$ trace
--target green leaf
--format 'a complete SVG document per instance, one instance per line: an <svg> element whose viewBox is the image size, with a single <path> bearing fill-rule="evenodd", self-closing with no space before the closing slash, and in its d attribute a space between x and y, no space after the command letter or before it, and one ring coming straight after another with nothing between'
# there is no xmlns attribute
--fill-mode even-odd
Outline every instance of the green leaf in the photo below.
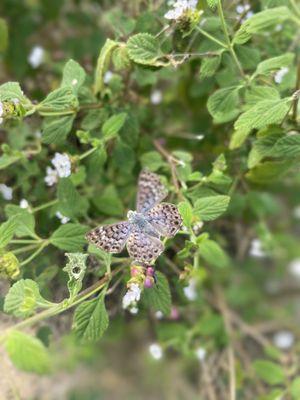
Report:
<svg viewBox="0 0 300 400"><path fill-rule="evenodd" d="M8 27L6 21L2 18L0 18L0 52L4 52L6 49L8 45Z"/></svg>
<svg viewBox="0 0 300 400"><path fill-rule="evenodd" d="M285 381L285 374L283 368L279 365L269 361L265 360L256 360L253 364L253 366L257 374L262 380L268 384L272 385L283 384Z"/></svg>
<svg viewBox="0 0 300 400"><path fill-rule="evenodd" d="M225 212L229 204L230 197L225 195L217 195L215 196L210 196L201 198L196 201L194 205L194 213L200 217L202 221L209 221L213 220L217 218Z"/></svg>
<svg viewBox="0 0 300 400"><path fill-rule="evenodd" d="M101 50L97 61L97 65L95 73L95 78L94 93L97 94L102 91L102 90L104 86L104 82L103 81L104 75L109 65L112 53L115 48L119 46L119 43L114 41L110 39L107 39L104 45Z"/></svg>
<svg viewBox="0 0 300 400"><path fill-rule="evenodd" d="M277 134L273 134L262 137L255 141L250 152L249 151L248 160L248 167L251 168L255 167L261 160L271 154L270 153L270 152L277 140L280 136Z"/></svg>
<svg viewBox="0 0 300 400"><path fill-rule="evenodd" d="M280 96L279 92L275 88L267 86L259 86L255 85L246 90L245 97L246 105L247 109L250 108L255 105L259 102L267 99L269 100L273 99L275 100L279 100Z"/></svg>
<svg viewBox="0 0 300 400"><path fill-rule="evenodd" d="M218 0L206 0L208 5L211 9L213 9L217 6L218 2Z"/></svg>
<svg viewBox="0 0 300 400"><path fill-rule="evenodd" d="M222 123L230 121L238 115L239 111L238 109L239 105L239 98L238 94L239 92L239 88L234 86L235 87L231 87L220 89L215 92L208 98L207 106L209 113L214 117L214 122L218 123Z"/></svg>
<svg viewBox="0 0 300 400"><path fill-rule="evenodd" d="M63 76L61 86L67 86L72 87L72 88L75 93L78 93L79 88L82 86L85 80L86 76L85 70L75 61L71 59L66 63L66 64L63 71Z"/></svg>
<svg viewBox="0 0 300 400"><path fill-rule="evenodd" d="M66 111L75 112L78 106L78 102L77 98L74 93L72 86L64 86L55 90L48 94L46 98L38 105L38 110L41 109L41 113L49 108L49 113L53 112Z"/></svg>
<svg viewBox="0 0 300 400"><path fill-rule="evenodd" d="M73 328L78 338L83 342L94 342L100 339L107 328L109 323L109 320L104 301L105 297L105 292L102 292L98 297L88 301L82 302L77 308L74 315Z"/></svg>
<svg viewBox="0 0 300 400"><path fill-rule="evenodd" d="M246 139L250 133L252 129L260 129L272 124L277 124L281 123L284 118L289 110L289 106L290 98L285 98L278 100L267 100L261 101L256 105L252 107L241 115L237 120L234 125L235 130L231 138L230 145L230 149L234 149L240 147Z"/></svg>
<svg viewBox="0 0 300 400"><path fill-rule="evenodd" d="M69 261L63 269L63 271L67 272L69 276L68 287L71 300L78 294L82 287L82 281L84 277L86 269L86 260L88 256L87 254L77 253L65 253Z"/></svg>
<svg viewBox="0 0 300 400"><path fill-rule="evenodd" d="M112 216L121 216L123 213L123 205L118 193L116 189L113 185L108 185L101 193L101 195L93 198L93 202L97 208L98 210L107 215Z"/></svg>
<svg viewBox="0 0 300 400"><path fill-rule="evenodd" d="M283 67L287 67L291 65L293 62L295 55L292 53L284 53L286 54L280 56L271 58L259 63L255 72L254 75L255 76L260 74L267 75Z"/></svg>
<svg viewBox="0 0 300 400"><path fill-rule="evenodd" d="M52 235L49 242L60 249L72 252L81 251L83 247L86 243L85 235L89 228L83 225L78 224L74 223L69 223L59 227Z"/></svg>
<svg viewBox="0 0 300 400"><path fill-rule="evenodd" d="M212 57L205 57L201 63L200 72L200 77L201 79L210 77L214 75L220 65L221 61L221 55L219 55Z"/></svg>
<svg viewBox="0 0 300 400"><path fill-rule="evenodd" d="M30 279L21 279L12 286L9 291L5 298L4 307L4 311L17 317L27 317L33 314L37 308L42 307L48 307L51 303L46 300L41 296L38 285L36 282Z"/></svg>
<svg viewBox="0 0 300 400"><path fill-rule="evenodd" d="M18 99L21 103L26 103L30 102L26 97L23 92L18 82L8 82L6 83L1 85L0 88L0 101L10 101L14 99Z"/></svg>
<svg viewBox="0 0 300 400"><path fill-rule="evenodd" d="M45 374L49 372L51 368L51 360L49 352L40 340L36 338L19 331L9 331L8 335L5 342L5 347L11 360L16 367L24 371L29 372L33 372L39 374Z"/></svg>
<svg viewBox="0 0 300 400"><path fill-rule="evenodd" d="M5 207L5 212L8 218L16 217L16 221L17 225L15 232L16 236L20 237L29 236L36 238L35 231L35 222L34 215L18 206L10 204Z"/></svg>
<svg viewBox="0 0 300 400"><path fill-rule="evenodd" d="M183 201L178 204L178 209L183 220L183 224L187 227L190 227L192 223L193 217L193 211L191 206L189 202L187 201Z"/></svg>
<svg viewBox="0 0 300 400"><path fill-rule="evenodd" d="M65 216L72 218L82 215L86 212L86 207L84 203L84 199L80 196L70 178L61 178L58 183L57 190L57 196L59 201L58 206L59 211Z"/></svg>
<svg viewBox="0 0 300 400"><path fill-rule="evenodd" d="M161 66L167 64L159 60L163 55L161 51L158 39L148 33L138 33L138 34L131 36L128 41L127 44L128 55L131 60L138 64L156 66Z"/></svg>
<svg viewBox="0 0 300 400"><path fill-rule="evenodd" d="M167 278L161 272L157 271L156 274L157 279L157 283L151 288L146 288L143 292L143 298L145 303L148 307L152 307L156 311L161 311L164 315L168 316L170 314L172 302L171 301L171 296L169 284Z"/></svg>
<svg viewBox="0 0 300 400"><path fill-rule="evenodd" d="M292 381L290 389L293 400L298 400L300 397L300 377L297 377Z"/></svg>
<svg viewBox="0 0 300 400"><path fill-rule="evenodd" d="M2 248L6 246L9 243L13 236L16 230L17 224L17 222L16 217L11 217L5 222L0 225L0 248Z"/></svg>
<svg viewBox="0 0 300 400"><path fill-rule="evenodd" d="M49 117L44 119L42 130L42 141L47 144L63 144L66 139L70 131L71 131L74 119L74 115L68 115L60 117Z"/></svg>
<svg viewBox="0 0 300 400"><path fill-rule="evenodd" d="M23 154L17 155L13 155L3 154L0 158L0 170L4 169L18 161L23 158Z"/></svg>
<svg viewBox="0 0 300 400"><path fill-rule="evenodd" d="M300 135L298 134L294 134L292 135L284 136L278 140L270 152L270 156L271 155L275 157L283 157L291 159L291 158L300 156Z"/></svg>
<svg viewBox="0 0 300 400"><path fill-rule="evenodd" d="M156 171L164 165L165 163L161 155L156 151L148 151L150 152L143 153L140 158L140 161L143 168L147 168L154 172Z"/></svg>
<svg viewBox="0 0 300 400"><path fill-rule="evenodd" d="M236 33L233 40L235 44L242 44L246 42L251 38L253 34L257 34L263 32L269 28L278 24L280 24L291 17L292 15L287 7L283 6L279 7L267 9L255 14L244 22Z"/></svg>
<svg viewBox="0 0 300 400"><path fill-rule="evenodd" d="M103 137L106 141L111 139L114 138L123 126L127 117L127 113L122 112L122 113L117 114L112 116L103 124L102 129Z"/></svg>
<svg viewBox="0 0 300 400"><path fill-rule="evenodd" d="M201 240L201 241L199 245L199 253L202 258L209 264L216 267L223 268L228 266L229 262L228 256L226 254L216 241L215 243L215 241L209 239Z"/></svg>
<svg viewBox="0 0 300 400"><path fill-rule="evenodd" d="M247 179L253 182L260 184L268 184L278 180L282 178L286 174L293 164L289 159L288 161L267 161L263 163L259 163L246 174Z"/></svg>

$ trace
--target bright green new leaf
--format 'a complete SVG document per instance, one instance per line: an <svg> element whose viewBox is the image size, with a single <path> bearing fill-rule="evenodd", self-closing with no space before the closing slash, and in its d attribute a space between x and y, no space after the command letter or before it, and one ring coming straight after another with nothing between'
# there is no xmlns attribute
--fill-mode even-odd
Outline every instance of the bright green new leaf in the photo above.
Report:
<svg viewBox="0 0 300 400"><path fill-rule="evenodd" d="M156 171L164 165L165 163L161 155L156 151L148 151L150 152L143 153L140 158L140 161L143 167L143 168L147 168L154 172Z"/></svg>
<svg viewBox="0 0 300 400"><path fill-rule="evenodd" d="M52 304L46 300L41 296L38 285L36 282L30 279L21 279L12 286L9 291L5 298L4 307L4 311L17 317L27 317L33 314L37 308L43 307L47 307Z"/></svg>
<svg viewBox="0 0 300 400"><path fill-rule="evenodd" d="M9 243L13 236L16 230L17 226L17 222L16 217L11 217L5 222L0 225L0 248L2 248L6 246Z"/></svg>
<svg viewBox="0 0 300 400"><path fill-rule="evenodd" d="M100 339L107 328L109 324L109 320L107 312L105 306L105 292L102 292L98 297L84 302L79 305L76 310L74 316L73 324L73 328L76 334L80 341L85 342L94 342Z"/></svg>
<svg viewBox="0 0 300 400"><path fill-rule="evenodd" d="M143 299L148 307L152 308L156 311L160 311L166 316L170 315L172 302L171 301L171 296L169 284L167 278L161 272L157 271L156 274L157 279L157 283L151 288L146 288L143 292Z"/></svg>
<svg viewBox="0 0 300 400"><path fill-rule="evenodd" d="M35 222L34 215L25 209L22 209L21 207L11 204L10 204L5 207L5 212L8 218L10 218L15 217L15 218L17 225L15 232L16 236L20 237L24 237L28 236L32 237L36 239L35 230Z"/></svg>
<svg viewBox="0 0 300 400"><path fill-rule="evenodd" d="M214 196L210 196L201 198L197 200L194 205L194 211L195 215L199 216L203 221L209 221L213 220L217 218L225 212L229 204L230 197L225 195L218 195Z"/></svg>
<svg viewBox="0 0 300 400"><path fill-rule="evenodd" d="M213 76L216 72L221 62L221 55L219 55L212 57L208 57L204 58L201 64L200 71L200 78L202 79Z"/></svg>
<svg viewBox="0 0 300 400"><path fill-rule="evenodd" d="M49 242L60 249L72 252L81 251L83 247L86 243L85 235L89 228L83 225L78 224L74 223L69 223L59 227L52 235Z"/></svg>
<svg viewBox="0 0 300 400"><path fill-rule="evenodd" d="M81 87L85 80L86 76L86 74L83 68L75 61L71 59L66 63L66 64L63 71L63 76L61 86L65 86L72 87L73 91L77 94L80 87Z"/></svg>
<svg viewBox="0 0 300 400"><path fill-rule="evenodd" d="M183 224L187 227L190 227L192 223L193 217L193 210L191 204L187 201L183 201L178 204L178 209L183 220Z"/></svg>
<svg viewBox="0 0 300 400"><path fill-rule="evenodd" d="M291 158L300 156L300 135L298 134L292 134L294 135L290 135L279 138L279 139L271 150L270 155L277 157Z"/></svg>
<svg viewBox="0 0 300 400"><path fill-rule="evenodd" d="M111 139L114 138L123 126L126 120L127 116L128 115L124 112L111 116L103 125L102 128L103 137L106 141Z"/></svg>
<svg viewBox="0 0 300 400"><path fill-rule="evenodd" d="M128 57L133 61L138 64L154 66L158 66L167 65L167 63L160 60L163 56L160 47L158 39L148 33L140 33L130 37L127 43Z"/></svg>
<svg viewBox="0 0 300 400"><path fill-rule="evenodd" d="M263 158L272 155L272 151L271 151L274 145L280 136L280 135L276 134L272 134L260 138L255 141L250 152L249 151L248 160L248 167L251 168L255 167Z"/></svg>
<svg viewBox="0 0 300 400"><path fill-rule="evenodd" d="M262 380L268 384L273 385L281 384L284 383L285 379L285 374L283 368L278 364L265 360L256 360L253 365L254 368L257 374Z"/></svg>
<svg viewBox="0 0 300 400"><path fill-rule="evenodd" d="M8 354L11 360L15 366L21 370L28 372L33 372L39 374L45 374L50 372L51 368L51 361L50 354L46 348L40 340L36 338L19 331L10 331L6 339L5 343L5 347Z"/></svg>
<svg viewBox="0 0 300 400"><path fill-rule="evenodd" d="M41 111L41 113L46 112L51 114L52 112L65 111L75 112L78 106L78 102L77 98L74 93L72 86L63 86L49 93L45 99L40 103L38 107Z"/></svg>
<svg viewBox="0 0 300 400"><path fill-rule="evenodd" d="M254 75L258 75L260 74L267 75L283 67L287 67L291 65L292 64L295 57L296 56L292 53L285 53L284 55L276 57L271 58L261 62L258 65Z"/></svg>
<svg viewBox="0 0 300 400"><path fill-rule="evenodd" d="M199 245L199 253L202 258L209 264L216 267L221 268L227 267L229 263L229 258L217 242L214 241L209 239L201 240L201 241Z"/></svg>
<svg viewBox="0 0 300 400"><path fill-rule="evenodd" d="M260 184L269 184L282 178L286 174L293 164L291 160L285 161L268 161L258 164L247 173L246 176L250 181Z"/></svg>
<svg viewBox="0 0 300 400"><path fill-rule="evenodd" d="M208 99L207 106L208 110L213 117L216 123L222 123L227 122L233 119L238 115L239 111L238 109L239 105L239 87L229 87L220 89L213 93Z"/></svg>
<svg viewBox="0 0 300 400"><path fill-rule="evenodd" d="M25 96L18 82L8 82L6 83L1 85L0 88L0 101L11 101L17 99L23 104L30 103L29 99Z"/></svg>
<svg viewBox="0 0 300 400"><path fill-rule="evenodd" d="M110 39L107 39L105 43L100 52L97 62L97 66L95 72L95 76L94 93L97 94L102 91L102 90L104 86L104 80L103 82L104 75L109 65L111 57L113 50L120 45L119 43Z"/></svg>

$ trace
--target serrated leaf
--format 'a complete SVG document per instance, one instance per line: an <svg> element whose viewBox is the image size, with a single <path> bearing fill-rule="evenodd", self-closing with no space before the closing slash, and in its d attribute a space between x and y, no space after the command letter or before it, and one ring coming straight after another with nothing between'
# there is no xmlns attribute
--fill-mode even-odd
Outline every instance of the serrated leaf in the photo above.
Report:
<svg viewBox="0 0 300 400"><path fill-rule="evenodd" d="M160 66L167 64L159 60L163 55L161 52L159 43L158 39L150 34L146 33L138 33L138 34L131 36L128 41L127 44L128 55L131 60L138 64L156 66Z"/></svg>
<svg viewBox="0 0 300 400"><path fill-rule="evenodd" d="M94 196L93 201L98 210L105 214L109 216L121 216L123 213L123 205L115 186L111 185L109 185L102 191L100 196Z"/></svg>
<svg viewBox="0 0 300 400"><path fill-rule="evenodd" d="M194 205L194 214L199 216L203 221L209 221L213 220L217 218L225 212L229 204L230 197L225 195L218 195L214 196L204 197L197 200Z"/></svg>
<svg viewBox="0 0 300 400"><path fill-rule="evenodd" d="M200 72L200 77L201 79L213 76L217 70L220 64L221 60L221 55L219 55L212 57L205 57L201 63Z"/></svg>
<svg viewBox="0 0 300 400"><path fill-rule="evenodd" d="M83 225L78 224L74 223L69 223L59 227L52 235L49 240L51 244L52 244L60 249L72 252L81 251L84 245L86 244L85 235L89 228Z"/></svg>
<svg viewBox="0 0 300 400"><path fill-rule="evenodd" d="M72 86L63 86L49 93L45 99L39 104L38 109L41 109L41 112L49 109L49 112L68 111L72 112L73 111L75 112L78 106L78 102L77 98L74 93Z"/></svg>
<svg viewBox="0 0 300 400"><path fill-rule="evenodd" d="M265 60L258 64L257 68L254 74L254 76L260 74L267 75L283 67L287 67L291 65L293 62L295 55L292 53L286 53L282 55Z"/></svg>
<svg viewBox="0 0 300 400"><path fill-rule="evenodd" d="M247 42L251 38L253 34L258 34L277 24L280 24L291 17L291 14L288 8L284 6L278 7L267 9L255 14L244 22L236 33L233 40L235 44L242 44Z"/></svg>
<svg viewBox="0 0 300 400"><path fill-rule="evenodd" d="M259 139L255 141L250 152L249 151L248 160L248 167L251 168L255 167L263 158L269 155L271 150L278 139L279 137L278 133L273 135L268 135Z"/></svg>
<svg viewBox="0 0 300 400"><path fill-rule="evenodd" d="M36 238L35 233L35 222L34 215L30 213L26 210L21 208L21 207L11 204L10 204L5 207L5 213L9 219L15 216L17 225L15 232L16 236L20 237L29 236Z"/></svg>
<svg viewBox="0 0 300 400"><path fill-rule="evenodd" d="M13 236L16 230L17 226L17 222L16 217L12 216L14 217L9 218L8 221L5 222L0 225L0 248L2 248L6 246L9 243Z"/></svg>
<svg viewBox="0 0 300 400"><path fill-rule="evenodd" d="M68 115L60 117L49 117L44 119L42 130L42 141L47 144L60 144L64 142L72 128L73 123L74 119L74 115Z"/></svg>
<svg viewBox="0 0 300 400"><path fill-rule="evenodd" d="M268 184L280 179L286 174L293 164L294 163L290 160L286 161L268 161L258 164L253 168L246 174L246 178L253 182L260 184Z"/></svg>
<svg viewBox="0 0 300 400"><path fill-rule="evenodd" d="M156 151L148 151L150 152L143 153L140 158L140 162L141 162L143 168L147 168L154 172L156 171L165 164L165 163L161 155Z"/></svg>
<svg viewBox="0 0 300 400"><path fill-rule="evenodd" d="M192 223L193 216L193 212L192 207L188 201L183 201L178 204L178 209L183 220L183 224L187 227L190 227Z"/></svg>
<svg viewBox="0 0 300 400"><path fill-rule="evenodd" d="M51 368L51 360L49 352L40 340L36 338L21 332L13 330L9 332L5 342L5 347L8 354L11 360L16 367L24 371L29 372L33 372L39 374L45 374L49 372Z"/></svg>
<svg viewBox="0 0 300 400"><path fill-rule="evenodd" d="M258 376L265 382L271 385L275 385L284 383L285 381L285 374L283 368L278 364L265 360L256 360L253 364L253 366Z"/></svg>
<svg viewBox="0 0 300 400"><path fill-rule="evenodd" d="M68 262L63 269L63 271L67 272L69 276L68 286L70 297L70 299L74 298L82 288L82 281L84 277L86 269L86 260L88 256L87 254L77 253L65 253L68 258Z"/></svg>
<svg viewBox="0 0 300 400"><path fill-rule="evenodd" d="M84 214L86 212L86 208L82 200L83 200L77 191L73 183L70 178L61 178L58 183L57 190L57 195L59 203L58 204L59 211L65 216L71 218Z"/></svg>
<svg viewBox="0 0 300 400"><path fill-rule="evenodd" d="M18 82L8 82L6 83L1 85L0 88L0 101L10 101L14 99L18 99L20 102L24 103L28 103L29 101L24 94Z"/></svg>
<svg viewBox="0 0 300 400"><path fill-rule="evenodd" d="M112 116L103 124L102 129L103 136L104 140L109 140L115 137L125 123L127 117L127 113L123 112L122 113L116 114Z"/></svg>
<svg viewBox="0 0 300 400"><path fill-rule="evenodd" d="M97 94L103 90L104 84L103 78L106 71L110 62L111 56L114 49L118 46L119 46L119 43L110 39L107 39L105 43L100 52L97 62L97 66L95 72L95 78L94 93Z"/></svg>
<svg viewBox="0 0 300 400"><path fill-rule="evenodd" d="M36 309L40 307L48 307L51 303L46 300L41 296L38 285L36 282L30 279L21 279L12 286L9 291L5 298L4 307L4 311L17 317L27 317L33 314Z"/></svg>
<svg viewBox="0 0 300 400"><path fill-rule="evenodd" d="M109 323L109 320L104 301L105 297L105 292L102 292L98 297L88 301L82 302L77 308L74 315L73 328L75 331L77 337L83 342L94 342L100 339L107 328Z"/></svg>
<svg viewBox="0 0 300 400"><path fill-rule="evenodd" d="M208 5L211 9L213 9L217 6L218 2L218 0L206 0Z"/></svg>
<svg viewBox="0 0 300 400"><path fill-rule="evenodd" d="M227 122L233 119L237 116L239 112L238 108L239 104L239 98L238 94L239 92L239 88L234 86L235 87L231 87L220 89L215 92L208 98L207 106L209 113L213 116L215 123L222 123Z"/></svg>
<svg viewBox="0 0 300 400"><path fill-rule="evenodd" d="M294 157L299 157L300 155L300 135L298 134L295 134L291 135L285 136L277 140L269 154L270 156L279 157L285 157L290 159Z"/></svg>
<svg viewBox="0 0 300 400"><path fill-rule="evenodd" d="M267 86L257 86L255 85L246 90L245 95L245 100L246 102L245 107L248 109L255 105L259 102L268 99L268 100L275 99L273 100L278 100L280 99L280 95L277 89L273 87Z"/></svg>
<svg viewBox="0 0 300 400"><path fill-rule="evenodd" d="M63 76L61 86L67 86L72 87L73 91L77 93L80 87L81 87L85 80L86 76L85 70L75 61L71 59L66 63L66 64L63 71Z"/></svg>
<svg viewBox="0 0 300 400"><path fill-rule="evenodd" d="M209 264L214 265L212 266L223 268L228 266L229 262L228 256L226 254L216 241L215 243L215 241L208 239L201 241L199 245L199 255Z"/></svg>
<svg viewBox="0 0 300 400"><path fill-rule="evenodd" d="M151 288L146 288L143 293L143 298L147 306L152 308L156 311L161 311L164 315L168 316L170 314L172 302L171 304L171 296L169 284L167 279L161 272L157 271L156 274L157 279L157 283Z"/></svg>
<svg viewBox="0 0 300 400"><path fill-rule="evenodd" d="M231 138L230 145L230 149L235 149L241 146L247 137L250 133L252 129L260 129L268 126L272 124L276 124L281 123L283 119L286 115L289 109L288 103L291 101L290 98L285 98L278 100L265 100L260 102L242 114L240 116L237 120L234 125L235 130Z"/></svg>
<svg viewBox="0 0 300 400"><path fill-rule="evenodd" d="M23 154L22 153L19 155L13 155L3 154L0 158L0 170L4 169L18 161L23 158Z"/></svg>

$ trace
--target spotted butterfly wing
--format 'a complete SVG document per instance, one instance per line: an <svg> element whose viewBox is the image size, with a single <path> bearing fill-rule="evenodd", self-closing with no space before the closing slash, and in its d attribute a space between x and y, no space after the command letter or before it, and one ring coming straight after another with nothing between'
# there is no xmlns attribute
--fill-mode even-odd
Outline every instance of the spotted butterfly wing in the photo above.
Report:
<svg viewBox="0 0 300 400"><path fill-rule="evenodd" d="M164 245L159 239L149 235L145 233L138 229L134 229L130 235L127 242L127 249L129 254L131 258L138 262L145 263L151 263L162 253L164 249Z"/></svg>
<svg viewBox="0 0 300 400"><path fill-rule="evenodd" d="M161 236L172 237L178 232L182 225L182 219L177 208L174 204L166 203L161 203L156 205L150 210L145 214L147 220Z"/></svg>
<svg viewBox="0 0 300 400"><path fill-rule="evenodd" d="M87 240L96 246L107 252L114 253L118 253L122 251L129 236L132 228L130 223L126 221L114 224L101 226L100 226L87 233L86 238Z"/></svg>
<svg viewBox="0 0 300 400"><path fill-rule="evenodd" d="M137 206L137 212L144 213L149 210L155 205L161 202L167 195L167 190L160 180L159 176L147 170L143 170L140 174L138 183Z"/></svg>

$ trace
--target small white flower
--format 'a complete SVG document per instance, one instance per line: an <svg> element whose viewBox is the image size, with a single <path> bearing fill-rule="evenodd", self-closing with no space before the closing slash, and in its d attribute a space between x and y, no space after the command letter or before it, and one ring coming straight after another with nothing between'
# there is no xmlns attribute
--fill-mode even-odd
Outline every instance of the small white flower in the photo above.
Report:
<svg viewBox="0 0 300 400"><path fill-rule="evenodd" d="M58 211L57 211L55 215L56 215L57 218L59 218L62 224L65 224L70 221L70 218L67 217L62 214Z"/></svg>
<svg viewBox="0 0 300 400"><path fill-rule="evenodd" d="M280 331L274 334L273 338L273 342L276 347L282 350L287 350L293 346L294 342L294 335L293 333L289 331L283 330L284 331Z"/></svg>
<svg viewBox="0 0 300 400"><path fill-rule="evenodd" d="M172 4L173 8L168 11L164 16L166 19L173 20L177 20L187 11L192 10L190 11L195 11L197 6L198 0L177 0L176 2Z"/></svg>
<svg viewBox="0 0 300 400"><path fill-rule="evenodd" d="M163 318L164 314L163 315L162 311L159 310L155 312L155 315L156 319L160 320L161 319Z"/></svg>
<svg viewBox="0 0 300 400"><path fill-rule="evenodd" d="M157 105L161 103L162 101L162 92L159 90L155 90L151 93L150 98L150 100L153 105Z"/></svg>
<svg viewBox="0 0 300 400"><path fill-rule="evenodd" d="M291 275L293 275L295 278L300 279L300 258L298 258L291 261L288 266L288 269Z"/></svg>
<svg viewBox="0 0 300 400"><path fill-rule="evenodd" d="M20 203L19 204L20 207L24 209L25 209L29 208L29 204L27 200L25 199L21 199Z"/></svg>
<svg viewBox="0 0 300 400"><path fill-rule="evenodd" d="M58 182L58 174L56 170L50 167L47 167L46 170L46 175L44 179L44 180L48 186L52 186Z"/></svg>
<svg viewBox="0 0 300 400"><path fill-rule="evenodd" d="M141 294L141 290L138 284L135 283L131 284L123 298L122 303L123 310L128 308L132 305L135 306L136 304L140 299Z"/></svg>
<svg viewBox="0 0 300 400"><path fill-rule="evenodd" d="M206 350L202 347L200 347L195 350L195 354L197 358L200 362L204 361L206 356Z"/></svg>
<svg viewBox="0 0 300 400"><path fill-rule="evenodd" d="M187 286L183 288L183 291L185 295L188 300L193 301L198 297L198 294L196 288L196 280L192 278L192 279L189 280L188 286Z"/></svg>
<svg viewBox="0 0 300 400"><path fill-rule="evenodd" d="M45 52L43 48L40 46L34 46L31 50L31 51L28 57L28 61L32 68L37 68L43 63L44 59Z"/></svg>
<svg viewBox="0 0 300 400"><path fill-rule="evenodd" d="M55 153L55 155L51 162L54 166L57 172L58 176L62 178L67 177L71 175L71 164L70 159L67 154Z"/></svg>
<svg viewBox="0 0 300 400"><path fill-rule="evenodd" d="M242 14L249 10L250 10L250 5L248 4L244 4L246 5L237 5L236 10L236 11L238 14Z"/></svg>
<svg viewBox="0 0 300 400"><path fill-rule="evenodd" d="M204 224L202 221L198 221L200 222L195 223L192 228L195 234L198 234L202 228Z"/></svg>
<svg viewBox="0 0 300 400"><path fill-rule="evenodd" d="M139 308L134 306L130 308L129 311L132 315L134 315L138 314L139 309L137 309Z"/></svg>
<svg viewBox="0 0 300 400"><path fill-rule="evenodd" d="M281 31L283 27L282 24L277 24L275 27L275 31L278 32L280 32Z"/></svg>
<svg viewBox="0 0 300 400"><path fill-rule="evenodd" d="M198 134L200 135L196 135L195 138L195 139L199 140L203 140L204 139L204 135L202 134Z"/></svg>
<svg viewBox="0 0 300 400"><path fill-rule="evenodd" d="M262 244L260 240L256 238L252 240L249 252L249 255L253 257L261 258L266 256L266 254L262 247Z"/></svg>
<svg viewBox="0 0 300 400"><path fill-rule="evenodd" d="M299 219L300 219L300 205L299 205L295 207L293 211L293 214L294 218Z"/></svg>
<svg viewBox="0 0 300 400"><path fill-rule="evenodd" d="M4 184L0 184L0 192L5 200L12 200L13 189Z"/></svg>
<svg viewBox="0 0 300 400"><path fill-rule="evenodd" d="M149 346L149 351L151 355L155 360L159 360L161 359L163 355L163 351L162 348L159 344L155 343L154 343Z"/></svg>
<svg viewBox="0 0 300 400"><path fill-rule="evenodd" d="M38 130L34 132L34 137L38 139L39 139L43 136L42 135L40 130Z"/></svg>
<svg viewBox="0 0 300 400"><path fill-rule="evenodd" d="M282 67L280 70L275 73L274 77L274 81L278 84L280 84L282 81L285 75L288 73L289 69L288 67Z"/></svg>
<svg viewBox="0 0 300 400"><path fill-rule="evenodd" d="M106 71L103 78L103 82L106 84L108 84L111 80L113 76L113 75L112 71L108 70L109 71Z"/></svg>
<svg viewBox="0 0 300 400"><path fill-rule="evenodd" d="M73 79L71 83L72 83L73 86L77 85L78 81L77 79Z"/></svg>

